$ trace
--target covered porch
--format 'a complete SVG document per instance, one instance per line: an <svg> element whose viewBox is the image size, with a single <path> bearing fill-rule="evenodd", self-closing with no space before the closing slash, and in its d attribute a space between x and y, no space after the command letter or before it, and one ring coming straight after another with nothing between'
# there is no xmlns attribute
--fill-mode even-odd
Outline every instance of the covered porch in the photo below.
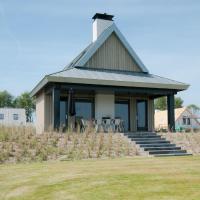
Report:
<svg viewBox="0 0 200 200"><path fill-rule="evenodd" d="M53 83L50 83L40 95L43 95L44 101L44 117L45 121L44 126L44 130L48 130L51 128L58 130L61 128L65 129L69 127L75 127L76 120L81 118L88 121L97 120L102 121L102 119L107 118L112 120L121 119L124 127L123 132L137 132L139 131L150 132L154 131L154 99L163 96L167 96L168 106L168 125L170 131L174 131L175 126L174 125L175 121L174 116L174 95L176 94L176 90L170 89L147 88L131 87L123 87L82 84ZM73 99L75 106L75 115L71 117L70 110L70 91L73 91Z"/></svg>

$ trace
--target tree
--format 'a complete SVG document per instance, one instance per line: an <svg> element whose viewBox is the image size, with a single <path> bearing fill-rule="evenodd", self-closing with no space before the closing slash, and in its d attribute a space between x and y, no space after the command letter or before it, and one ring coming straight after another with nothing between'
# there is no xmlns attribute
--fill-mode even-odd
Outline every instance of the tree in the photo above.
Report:
<svg viewBox="0 0 200 200"><path fill-rule="evenodd" d="M24 108L26 113L26 121L28 122L32 122L32 113L33 113L35 109L35 105L33 97L32 99L30 95L28 92L25 92L23 93L15 99L15 107L22 108Z"/></svg>
<svg viewBox="0 0 200 200"><path fill-rule="evenodd" d="M162 97L155 100L155 109L160 110L166 110L167 108L167 101L166 97Z"/></svg>
<svg viewBox="0 0 200 200"><path fill-rule="evenodd" d="M189 104L191 105L187 106L188 110L189 108L193 114L195 114L199 112L200 111L200 107L194 104Z"/></svg>
<svg viewBox="0 0 200 200"><path fill-rule="evenodd" d="M0 107L13 107L13 101L14 97L8 92L5 90L4 91L0 91Z"/></svg>
<svg viewBox="0 0 200 200"><path fill-rule="evenodd" d="M166 97L162 97L155 100L155 109L162 110L166 110L167 108L167 99ZM183 100L179 97L175 97L175 108L182 108L183 106Z"/></svg>
<svg viewBox="0 0 200 200"><path fill-rule="evenodd" d="M183 106L183 100L179 97L175 97L175 108L182 108Z"/></svg>

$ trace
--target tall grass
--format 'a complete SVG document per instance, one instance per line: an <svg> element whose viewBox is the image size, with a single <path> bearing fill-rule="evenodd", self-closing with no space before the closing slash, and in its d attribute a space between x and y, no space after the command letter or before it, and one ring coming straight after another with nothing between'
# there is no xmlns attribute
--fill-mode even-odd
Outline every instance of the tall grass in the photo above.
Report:
<svg viewBox="0 0 200 200"><path fill-rule="evenodd" d="M165 138L178 146L182 147L181 148L186 150L194 155L199 155L200 153L200 132L195 132L197 133L192 132L188 133L176 132L178 133L159 133L163 136L161 137L165 137Z"/></svg>
<svg viewBox="0 0 200 200"><path fill-rule="evenodd" d="M95 158L118 157L125 156L132 156L136 155L136 147L128 141L128 140L118 133L96 133L92 130L87 130L83 133L77 132L77 133L69 131L65 133L53 132L53 131L44 133L39 135L35 133L35 129L32 127L10 127L0 126L0 163L10 162L14 163L21 162L42 161L59 159L66 160L82 159Z"/></svg>

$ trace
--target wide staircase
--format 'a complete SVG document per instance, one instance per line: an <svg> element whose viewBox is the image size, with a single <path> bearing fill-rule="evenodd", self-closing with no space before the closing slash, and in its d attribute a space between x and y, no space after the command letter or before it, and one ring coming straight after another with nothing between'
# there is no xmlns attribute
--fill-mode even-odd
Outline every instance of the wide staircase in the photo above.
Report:
<svg viewBox="0 0 200 200"><path fill-rule="evenodd" d="M136 133L125 133L126 136L133 141L146 153L153 156L181 156L192 155L188 153L187 152L186 150L182 150L181 147L178 147L174 144L170 143L170 141L169 141L157 134L153 132L138 132Z"/></svg>

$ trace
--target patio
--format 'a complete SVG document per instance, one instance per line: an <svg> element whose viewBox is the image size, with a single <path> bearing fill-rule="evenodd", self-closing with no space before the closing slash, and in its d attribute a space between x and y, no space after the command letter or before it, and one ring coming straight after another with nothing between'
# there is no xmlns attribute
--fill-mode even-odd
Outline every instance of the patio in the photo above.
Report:
<svg viewBox="0 0 200 200"><path fill-rule="evenodd" d="M97 132L102 131L106 132L110 131L115 132L126 132L130 131L134 132L141 131L154 131L154 99L163 96L168 96L168 106L169 126L173 129L174 117L174 95L175 91L163 89L141 88L115 87L110 87L82 85L72 84L74 85L62 84L50 84L45 92L45 114L46 118L45 127L46 130L51 127L55 129L60 129L64 131L68 128L75 130L79 127L82 132L89 127L93 128Z"/></svg>

